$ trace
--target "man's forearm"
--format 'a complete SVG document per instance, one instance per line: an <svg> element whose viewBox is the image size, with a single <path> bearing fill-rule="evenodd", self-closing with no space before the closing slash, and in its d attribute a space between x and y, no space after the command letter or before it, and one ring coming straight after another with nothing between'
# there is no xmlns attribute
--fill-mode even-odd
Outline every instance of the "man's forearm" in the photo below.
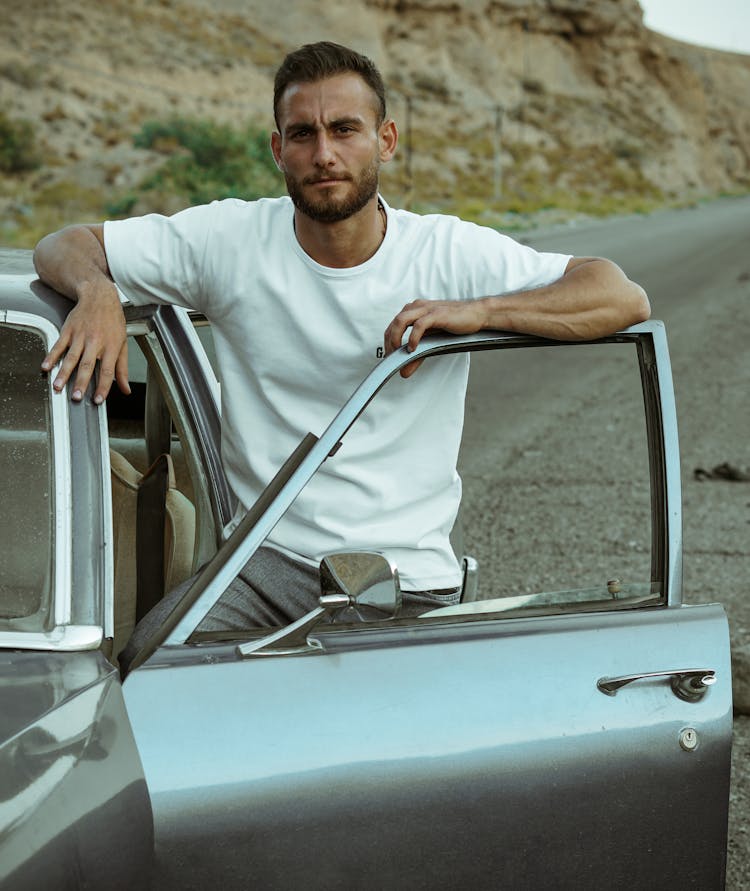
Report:
<svg viewBox="0 0 750 891"><path fill-rule="evenodd" d="M46 236L37 244L33 257L36 270L40 278L60 293L75 301L93 289L117 299L117 293L111 278L104 248L92 229L86 226L72 226Z"/></svg>
<svg viewBox="0 0 750 891"><path fill-rule="evenodd" d="M428 330L443 330L457 334L473 333L483 329L507 330L560 340L590 340L605 336L649 318L650 310L648 299L643 288L628 279L617 265L608 260L593 258L571 258L563 276L548 286L507 295L492 296L467 301L445 300L418 300L406 305L394 318L386 329L384 339L385 353L389 354L400 347L407 329L412 328L405 346L413 351ZM408 378L418 367L422 360L416 360L402 369L401 375Z"/></svg>
<svg viewBox="0 0 750 891"><path fill-rule="evenodd" d="M551 285L530 291L484 299L485 317L484 328L506 330L563 340L589 340L604 336L649 318L650 312L649 302L644 290L637 284L629 280L618 266L610 261L601 259L575 260L561 279Z"/></svg>

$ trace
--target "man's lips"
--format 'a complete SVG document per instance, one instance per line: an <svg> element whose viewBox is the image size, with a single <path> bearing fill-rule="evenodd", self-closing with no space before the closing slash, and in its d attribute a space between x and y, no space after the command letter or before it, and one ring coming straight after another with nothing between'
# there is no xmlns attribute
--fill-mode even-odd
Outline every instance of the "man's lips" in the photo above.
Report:
<svg viewBox="0 0 750 891"><path fill-rule="evenodd" d="M307 185L319 185L323 186L328 185L332 185L337 183L350 181L350 177L342 175L342 176L320 178L308 178L303 182Z"/></svg>

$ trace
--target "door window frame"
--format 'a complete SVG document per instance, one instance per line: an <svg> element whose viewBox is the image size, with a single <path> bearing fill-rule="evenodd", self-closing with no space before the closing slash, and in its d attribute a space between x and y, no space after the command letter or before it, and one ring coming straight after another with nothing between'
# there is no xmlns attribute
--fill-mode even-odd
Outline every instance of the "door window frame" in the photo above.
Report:
<svg viewBox="0 0 750 891"><path fill-rule="evenodd" d="M374 396L403 366L416 359L434 355L493 349L535 348L553 345L577 346L572 342L563 342L501 332L482 332L469 336L432 335L424 339L414 352L397 351L385 358L362 383L319 438L308 434L234 532L214 559L199 576L161 628L150 639L139 654L132 667L142 664L160 647L179 647L189 642L191 635L247 561L262 543L304 486L327 457L335 453L344 435ZM653 532L652 567L653 580L661 582L662 602L644 607L649 609L680 606L682 597L681 548L681 491L679 461L666 459L679 454L675 404L667 343L663 322L648 321L596 341L600 343L632 343L637 350L643 394L650 461L651 508ZM404 628L391 628L389 635L413 634L414 625ZM431 632L423 626L419 633L431 636L440 631L430 621ZM493 614L487 614L486 621L493 622Z"/></svg>
<svg viewBox="0 0 750 891"><path fill-rule="evenodd" d="M51 545L52 571L50 612L53 627L49 631L0 630L0 647L5 648L67 651L99 648L105 629L97 625L77 625L72 623L73 518L72 483L72 462L70 432L70 409L67 386L59 394L53 387L56 369L47 374L51 473L52 483L53 539ZM51 321L35 314L14 310L0 311L0 324L32 332L41 337L48 352L59 338L59 331ZM110 547L111 535L106 536L105 559L111 564L112 556ZM105 587L105 600L112 597L111 572L106 576L111 580ZM106 466L106 479L109 479L108 455L101 457Z"/></svg>

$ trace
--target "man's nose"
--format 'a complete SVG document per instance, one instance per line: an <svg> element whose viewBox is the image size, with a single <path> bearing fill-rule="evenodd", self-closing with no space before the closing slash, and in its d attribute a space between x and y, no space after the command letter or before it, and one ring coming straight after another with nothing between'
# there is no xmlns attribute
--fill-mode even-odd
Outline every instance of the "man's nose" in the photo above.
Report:
<svg viewBox="0 0 750 891"><path fill-rule="evenodd" d="M313 160L316 165L322 167L329 166L335 162L335 158L331 141L329 136L324 130L320 130L317 135Z"/></svg>

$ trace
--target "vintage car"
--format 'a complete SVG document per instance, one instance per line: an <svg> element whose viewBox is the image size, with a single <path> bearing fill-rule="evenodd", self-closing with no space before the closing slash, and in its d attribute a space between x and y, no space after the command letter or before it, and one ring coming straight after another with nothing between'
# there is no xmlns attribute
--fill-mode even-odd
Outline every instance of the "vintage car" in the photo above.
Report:
<svg viewBox="0 0 750 891"><path fill-rule="evenodd" d="M4 889L489 888L722 888L725 870L732 708L727 620L720 605L684 606L681 589L681 503L676 417L664 325L649 321L592 344L563 344L503 333L428 337L414 355L399 351L381 360L326 429L309 432L226 542L221 534L236 508L220 462L220 397L207 321L176 308L127 308L133 396L112 395L103 407L57 394L39 368L71 305L36 279L27 255L7 256L0 280L2 511L0 571L0 887ZM462 450L464 586L462 603L410 617L400 615L397 570L377 552L331 555L322 562L320 607L287 628L204 632L199 623L322 464L346 449L348 431L406 361L472 352L472 374ZM177 606L122 667L117 660L139 619L171 588L201 570ZM601 398L596 380L617 381L618 398Z"/></svg>

